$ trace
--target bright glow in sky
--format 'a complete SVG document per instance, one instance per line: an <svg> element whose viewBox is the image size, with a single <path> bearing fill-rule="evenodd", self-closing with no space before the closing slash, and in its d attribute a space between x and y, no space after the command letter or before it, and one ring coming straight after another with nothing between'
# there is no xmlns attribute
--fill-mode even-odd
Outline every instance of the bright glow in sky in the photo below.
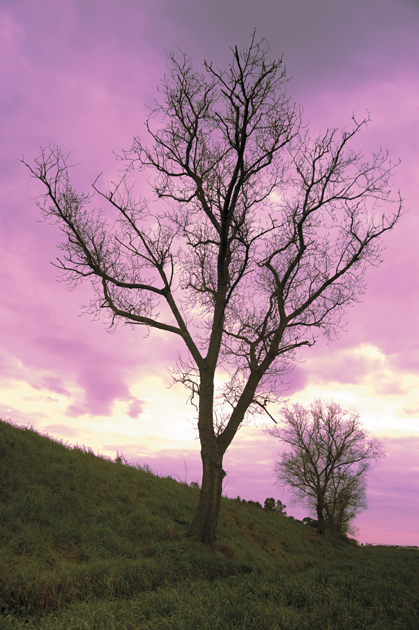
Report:
<svg viewBox="0 0 419 630"><path fill-rule="evenodd" d="M319 396L359 410L365 427L383 440L388 457L369 472L368 509L355 520L361 542L419 544L419 348L418 327L419 305L418 209L419 135L419 4L417 0L357 0L345 3L328 0L211 0L148 0L144 2L108 0L19 0L3 0L0 6L0 149L0 331L0 417L21 425L32 424L37 430L73 444L83 444L111 458L122 452L128 460L147 463L158 473L200 482L200 457L193 408L186 405L187 394L179 384L167 390L179 342L165 333L120 327L110 336L102 324L80 314L80 305L88 302L92 291L87 284L70 293L56 281L56 270L49 263L56 258L59 230L42 223L33 199L41 190L17 158L30 160L52 141L73 152L73 183L85 192L101 170L103 184L118 175L112 151L130 147L132 135L144 135L145 104L153 104L156 88L165 71L165 53L179 46L191 55L197 70L205 58L222 68L231 60L230 46L247 47L254 28L271 42L273 58L284 54L291 97L302 106L313 135L328 127L350 126L353 111L360 120L369 109L372 121L356 145L368 155L382 147L388 149L393 160L402 159L394 178L395 189L400 188L408 212L385 239L384 264L367 272L367 291L361 302L347 311L345 329L332 344L321 338L313 349L303 349L284 396L307 405ZM301 519L308 510L295 506L274 485L272 470L280 445L263 431L260 421L240 429L225 457L225 495L262 501L271 495L288 503L288 512Z"/></svg>

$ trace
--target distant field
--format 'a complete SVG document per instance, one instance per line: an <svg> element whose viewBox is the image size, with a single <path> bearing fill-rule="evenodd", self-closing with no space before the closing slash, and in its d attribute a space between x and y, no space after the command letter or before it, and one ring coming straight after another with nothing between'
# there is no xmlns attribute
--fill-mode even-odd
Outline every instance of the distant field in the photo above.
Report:
<svg viewBox="0 0 419 630"><path fill-rule="evenodd" d="M419 630L419 555L408 549L369 545L361 547L317 535L315 531L296 520L224 497L214 552L184 537L198 505L199 491L173 479L156 477L148 467L138 468L108 461L82 449L71 449L37 433L0 421L0 629L83 630L188 629L220 630L237 629L354 630L362 629Z"/></svg>

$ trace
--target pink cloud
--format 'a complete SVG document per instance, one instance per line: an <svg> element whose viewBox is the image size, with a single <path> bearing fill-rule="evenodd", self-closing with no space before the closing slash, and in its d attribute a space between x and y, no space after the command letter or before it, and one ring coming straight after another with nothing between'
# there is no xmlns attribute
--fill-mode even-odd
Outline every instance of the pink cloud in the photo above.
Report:
<svg viewBox="0 0 419 630"><path fill-rule="evenodd" d="M35 383L31 385L36 389L46 388L50 391L60 394L68 395L69 393L67 389L63 387L61 379L51 376L46 376L41 379L39 386Z"/></svg>
<svg viewBox="0 0 419 630"><path fill-rule="evenodd" d="M419 416L419 400L415 405L414 407L406 407L402 409L402 412L407 415L410 416Z"/></svg>
<svg viewBox="0 0 419 630"><path fill-rule="evenodd" d="M52 361L57 357L65 357L66 363L74 364L73 368L77 374L77 382L85 392L85 401L72 403L67 410L67 414L73 417L89 413L93 415L106 415L110 413L110 406L114 400L133 400L128 387L124 380L124 371L128 367L121 357L115 358L94 350L87 343L72 339L66 339L49 336L43 336L33 341L45 351L52 356ZM135 400L136 405L133 410L139 415L141 405L140 401Z"/></svg>
<svg viewBox="0 0 419 630"><path fill-rule="evenodd" d="M282 396L286 398L291 396L304 389L308 381L308 374L304 367L297 364L294 368L290 374L285 377L283 383Z"/></svg>
<svg viewBox="0 0 419 630"><path fill-rule="evenodd" d="M128 409L128 416L134 419L138 418L143 412L146 404L145 402L137 399L134 399L132 403L130 405Z"/></svg>

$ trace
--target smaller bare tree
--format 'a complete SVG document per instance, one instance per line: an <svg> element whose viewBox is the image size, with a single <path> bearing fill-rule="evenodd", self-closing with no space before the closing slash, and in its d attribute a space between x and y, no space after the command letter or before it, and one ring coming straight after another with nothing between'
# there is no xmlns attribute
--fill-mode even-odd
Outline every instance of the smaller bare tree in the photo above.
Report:
<svg viewBox="0 0 419 630"><path fill-rule="evenodd" d="M345 411L336 403L332 401L324 403L317 399L308 409L298 403L291 406L284 405L281 412L282 424L266 431L289 445L293 451L283 453L280 461L276 463L274 468L278 485L289 487L297 500L314 509L317 515L317 531L322 534L327 530L336 537L350 530L349 523L361 509L366 509L366 476L371 460L377 460L385 456L382 443L376 438L370 436L361 426L358 413Z"/></svg>

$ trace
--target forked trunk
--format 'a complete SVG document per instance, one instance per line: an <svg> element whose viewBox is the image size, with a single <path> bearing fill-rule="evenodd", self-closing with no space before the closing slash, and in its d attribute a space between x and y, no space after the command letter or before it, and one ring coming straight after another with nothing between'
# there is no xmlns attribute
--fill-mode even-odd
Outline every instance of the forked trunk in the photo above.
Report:
<svg viewBox="0 0 419 630"><path fill-rule="evenodd" d="M212 547L215 541L215 534L217 526L221 502L222 488L222 483L226 474L222 467L222 455L216 452L217 449L211 449L212 452L208 452L201 451L203 467L203 473L199 504L197 512L187 534L188 537Z"/></svg>
<svg viewBox="0 0 419 630"><path fill-rule="evenodd" d="M202 482L198 509L194 519L187 533L187 537L213 547L215 540L215 535L220 511L222 492L222 483L226 473L222 468L223 457L235 434L240 423L243 419L244 414L252 401L257 384L256 380L247 394L247 401L242 402L240 409L236 406L226 427L221 433L215 434L213 420L214 384L214 370L201 373L199 415L198 426L201 445L201 456L203 468Z"/></svg>

